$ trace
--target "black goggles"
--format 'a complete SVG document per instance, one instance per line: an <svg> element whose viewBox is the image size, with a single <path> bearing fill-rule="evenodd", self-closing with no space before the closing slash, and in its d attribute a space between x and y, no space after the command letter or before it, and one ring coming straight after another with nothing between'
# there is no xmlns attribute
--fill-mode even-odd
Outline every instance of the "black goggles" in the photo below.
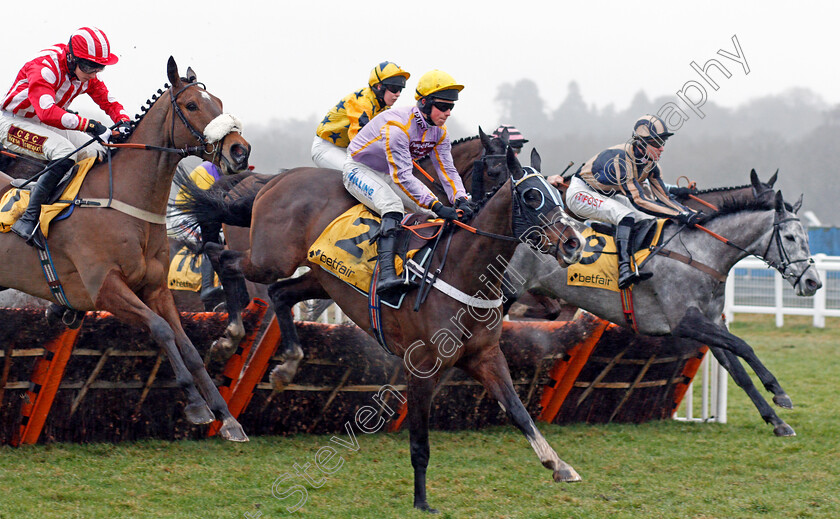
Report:
<svg viewBox="0 0 840 519"><path fill-rule="evenodd" d="M91 74L101 72L105 68L104 65L99 64L88 60L82 59L77 59L77 65L81 71L87 74Z"/></svg>
<svg viewBox="0 0 840 519"><path fill-rule="evenodd" d="M392 93L397 94L395 93L399 93L405 88L402 86L384 84L386 85L383 85L385 89Z"/></svg>
<svg viewBox="0 0 840 519"><path fill-rule="evenodd" d="M446 102L434 100L431 105L438 109L439 111L444 112L454 109L455 104L451 102Z"/></svg>

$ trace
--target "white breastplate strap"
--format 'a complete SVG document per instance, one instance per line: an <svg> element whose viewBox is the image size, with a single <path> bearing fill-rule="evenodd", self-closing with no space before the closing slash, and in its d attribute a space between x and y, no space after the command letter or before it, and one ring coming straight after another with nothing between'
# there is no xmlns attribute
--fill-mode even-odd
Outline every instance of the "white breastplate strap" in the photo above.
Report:
<svg viewBox="0 0 840 519"><path fill-rule="evenodd" d="M434 280L433 287L441 292L462 303L476 308L489 309L499 307L503 302L503 298L493 300L483 299L470 296L438 278ZM422 278L425 270L411 258L407 263L408 270ZM425 279L430 282L432 278L431 274Z"/></svg>
<svg viewBox="0 0 840 519"><path fill-rule="evenodd" d="M103 198L89 198L85 199L78 199L73 203L80 207L111 208L134 217L153 224L166 225L166 218L164 214L158 214L135 207L115 199L111 199L109 205L109 199Z"/></svg>

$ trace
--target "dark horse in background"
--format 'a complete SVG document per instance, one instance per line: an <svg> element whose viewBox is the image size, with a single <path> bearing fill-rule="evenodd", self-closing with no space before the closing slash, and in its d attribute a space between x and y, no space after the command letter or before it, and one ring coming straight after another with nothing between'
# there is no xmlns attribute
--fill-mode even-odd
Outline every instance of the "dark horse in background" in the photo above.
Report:
<svg viewBox="0 0 840 519"><path fill-rule="evenodd" d="M491 282L481 273L504 267L519 241L526 241L543 252L551 252L553 262L566 264L579 260L581 248L580 236L568 222L559 201L559 194L538 172L521 167L510 149L505 157L512 177L495 191L469 224L482 233L473 235L457 226L448 243L433 254L433 268L442 269L438 277L463 293L460 300L434 289L416 313L409 303L398 309L382 307L382 329L390 351L404 359L407 376L411 462L414 469L414 507L431 511L426 496L426 472L429 459L429 411L434 390L444 370L458 366L483 385L498 401L531 444L543 465L552 470L555 481L579 481L577 471L561 460L536 427L513 388L507 363L498 346L501 329L500 275ZM261 283L273 283L269 291L280 325L283 351L301 349L289 308L300 300L331 297L360 328L374 335L365 296L315 264L309 264L312 271L301 277L274 282L291 275L297 267L307 263L307 250L331 221L358 203L346 191L334 169L299 168L281 174L251 196L250 211L237 211L248 204L231 202L214 190L194 192L194 199L181 208L200 222L220 222L251 225L251 249L243 253L208 244L207 250L224 283L229 309L237 307L244 277ZM443 264L444 248L450 260ZM310 188L319 185L317 193Z"/></svg>
<svg viewBox="0 0 840 519"><path fill-rule="evenodd" d="M179 157L175 149L188 150L211 160L226 161L236 170L247 169L250 146L237 131L231 131L213 143L204 134L211 123L223 120L222 103L197 81L193 72L188 69L186 77L180 77L175 61L171 57L166 67L170 84L137 123L128 143L156 149L124 149L114 155L110 164L95 164L79 191L79 199L112 199L153 214L155 218L131 215L109 207L77 207L70 218L52 223L47 241L58 278L72 311L102 310L110 312L124 322L144 328L165 351L174 371L178 385L186 390L188 401L184 411L188 420L196 424L210 423L215 417L222 421L221 434L225 439L247 442L247 436L231 413L205 369L201 358L182 328L179 315L167 285L169 250L165 226L161 221L166 210L170 188ZM44 276L36 249L11 233L1 233L0 254L5 266L0 272L0 286L14 288L53 302L58 302ZM0 189L4 192L10 188L11 177L0 173Z"/></svg>

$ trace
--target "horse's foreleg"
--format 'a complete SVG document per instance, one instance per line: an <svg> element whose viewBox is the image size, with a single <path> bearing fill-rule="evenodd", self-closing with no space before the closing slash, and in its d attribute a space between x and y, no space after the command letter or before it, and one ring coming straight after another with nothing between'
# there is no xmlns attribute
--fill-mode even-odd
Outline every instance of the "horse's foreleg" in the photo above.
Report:
<svg viewBox="0 0 840 519"><path fill-rule="evenodd" d="M500 349L496 346L490 351L481 353L466 361L463 369L484 386L499 402L509 417L525 436L538 456L542 464L553 472L553 477L556 482L574 482L582 480L579 474L568 464L560 459L557 454L537 428L531 417L522 403L514 388L507 363Z"/></svg>
<svg viewBox="0 0 840 519"><path fill-rule="evenodd" d="M310 299L320 299L329 297L311 271L300 277L283 280L273 284L268 288L268 293L273 305L281 334L281 341L279 354L281 361L271 372L270 379L276 391L282 391L292 380L303 357L303 353L293 320L292 307L298 302Z"/></svg>
<svg viewBox="0 0 840 519"><path fill-rule="evenodd" d="M241 442L248 441L248 437L239 423L231 414L226 403L206 370L203 362L199 353L182 328L179 315L172 296L168 289L162 288L155 291L150 297L150 303L154 310L160 314L170 326L174 333L175 341L187 368L195 379L199 389L216 416L222 423L219 433L221 437L228 440Z"/></svg>
<svg viewBox="0 0 840 519"><path fill-rule="evenodd" d="M672 331L673 336L689 338L710 346L724 349L744 359L756 374L765 388L774 395L773 401L782 408L793 408L790 398L782 388L776 378L763 364L752 349L746 342L729 332L723 325L715 323L706 317L696 307L692 307L687 310L685 315L676 328Z"/></svg>
<svg viewBox="0 0 840 519"><path fill-rule="evenodd" d="M155 313L140 300L138 296L127 287L116 271L111 271L105 278L97 295L96 308L109 311L118 319L124 322L146 328L155 340L165 351L175 374L176 383L186 391L189 400L184 413L192 424L210 423L214 417L195 385L193 376L186 366L175 341L175 333L167 321Z"/></svg>
<svg viewBox="0 0 840 519"><path fill-rule="evenodd" d="M768 423L774 426L774 433L778 436L795 436L795 431L778 416L758 391L748 374L740 362L735 354L727 350L716 347L711 347L711 351L720 364L724 367L739 387L741 387L753 403L766 423Z"/></svg>
<svg viewBox="0 0 840 519"><path fill-rule="evenodd" d="M241 313L244 306L249 299L244 276L238 265L243 253L236 251L225 250L222 246L216 243L206 243L205 248L205 253L210 260L221 282L226 300L226 307L228 314L228 324L223 335L211 345L211 351L226 358L233 354L245 334Z"/></svg>
<svg viewBox="0 0 840 519"><path fill-rule="evenodd" d="M426 489L426 473L430 457L429 434L429 421L430 409L433 392L438 380L437 376L422 378L409 374L408 380L407 397L411 463L414 471L414 507L427 512L437 513L437 510L431 508L428 503Z"/></svg>

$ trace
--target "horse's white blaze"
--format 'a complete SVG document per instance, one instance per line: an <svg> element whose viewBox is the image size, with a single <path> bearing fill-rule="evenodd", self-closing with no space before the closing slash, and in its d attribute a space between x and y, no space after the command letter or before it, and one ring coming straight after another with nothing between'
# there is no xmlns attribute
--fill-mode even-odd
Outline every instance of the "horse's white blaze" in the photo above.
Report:
<svg viewBox="0 0 840 519"><path fill-rule="evenodd" d="M208 123L204 131L205 136L207 140L211 144L222 140L227 135L232 132L242 132L242 124L240 120L231 114L227 113L223 113Z"/></svg>

